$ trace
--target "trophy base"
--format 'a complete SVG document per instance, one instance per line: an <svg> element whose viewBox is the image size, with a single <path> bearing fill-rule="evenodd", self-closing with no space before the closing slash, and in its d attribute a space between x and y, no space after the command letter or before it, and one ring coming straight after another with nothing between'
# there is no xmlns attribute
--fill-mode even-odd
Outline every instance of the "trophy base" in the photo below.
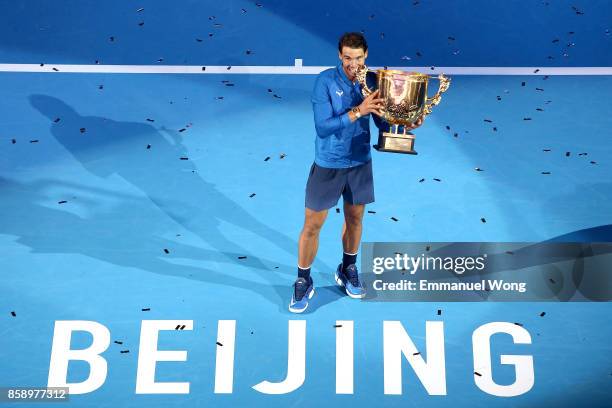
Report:
<svg viewBox="0 0 612 408"><path fill-rule="evenodd" d="M412 133L400 134L384 132L378 139L378 144L373 146L377 151L386 152L417 155L418 153L414 149L414 143L415 137Z"/></svg>

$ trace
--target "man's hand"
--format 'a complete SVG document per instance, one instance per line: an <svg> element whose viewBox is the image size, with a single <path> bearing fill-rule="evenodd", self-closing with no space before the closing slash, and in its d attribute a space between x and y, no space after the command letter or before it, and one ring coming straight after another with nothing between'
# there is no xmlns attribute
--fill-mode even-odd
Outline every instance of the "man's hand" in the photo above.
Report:
<svg viewBox="0 0 612 408"><path fill-rule="evenodd" d="M384 99L375 97L378 96L379 91L377 90L371 94L367 97L364 100L358 107L361 115L364 116L370 113L374 113L380 116L382 116L381 110L383 106Z"/></svg>
<svg viewBox="0 0 612 408"><path fill-rule="evenodd" d="M409 125L404 125L406 130L411 130L419 127L423 124L425 115L421 115L417 121Z"/></svg>

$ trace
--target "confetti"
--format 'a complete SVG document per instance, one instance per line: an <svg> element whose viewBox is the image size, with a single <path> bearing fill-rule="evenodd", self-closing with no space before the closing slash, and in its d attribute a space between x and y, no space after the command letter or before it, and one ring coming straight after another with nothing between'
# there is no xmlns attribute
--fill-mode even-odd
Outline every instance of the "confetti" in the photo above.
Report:
<svg viewBox="0 0 612 408"><path fill-rule="evenodd" d="M441 180L437 178L433 178L433 180L440 182L441 182Z"/></svg>
<svg viewBox="0 0 612 408"><path fill-rule="evenodd" d="M523 118L524 121L529 121L533 119L529 117L528 117Z"/></svg>
<svg viewBox="0 0 612 408"><path fill-rule="evenodd" d="M565 156L568 157L570 156L571 152L569 152L569 151L565 153Z"/></svg>
<svg viewBox="0 0 612 408"><path fill-rule="evenodd" d="M484 119L485 122L492 123L492 120L488 119Z"/></svg>
<svg viewBox="0 0 612 408"><path fill-rule="evenodd" d="M181 326L182 325L177 325L175 328L175 330L179 330Z"/></svg>
<svg viewBox="0 0 612 408"><path fill-rule="evenodd" d="M482 376L480 373L476 372L473 373L478 376Z"/></svg>
<svg viewBox="0 0 612 408"><path fill-rule="evenodd" d="M57 72L59 71L57 68L53 67L52 69Z"/></svg>
<svg viewBox="0 0 612 408"><path fill-rule="evenodd" d="M270 157L268 156L263 160L265 161L269 161L270 159Z"/></svg>
<svg viewBox="0 0 612 408"><path fill-rule="evenodd" d="M376 214L376 211L368 210L368 213L372 214Z"/></svg>
<svg viewBox="0 0 612 408"><path fill-rule="evenodd" d="M281 152L280 159L284 159L286 156L286 154L282 153Z"/></svg>
<svg viewBox="0 0 612 408"><path fill-rule="evenodd" d="M86 128L80 128L80 133L85 133L86 132Z"/></svg>
<svg viewBox="0 0 612 408"><path fill-rule="evenodd" d="M180 330L184 330L186 326L187 325L182 325L180 328Z"/></svg>
<svg viewBox="0 0 612 408"><path fill-rule="evenodd" d="M125 354L123 353L129 353L129 350L123 350L119 352L121 353Z"/></svg>
<svg viewBox="0 0 612 408"><path fill-rule="evenodd" d="M144 22L141 22L137 24L142 27L143 25L144 27Z"/></svg>
<svg viewBox="0 0 612 408"><path fill-rule="evenodd" d="M238 256L238 259L245 259L248 257L246 256Z"/></svg>
<svg viewBox="0 0 612 408"><path fill-rule="evenodd" d="M164 249L164 252L167 254L169 254L169 250L168 249Z"/></svg>
<svg viewBox="0 0 612 408"><path fill-rule="evenodd" d="M544 91L544 89L540 88L534 88L538 91Z"/></svg>
<svg viewBox="0 0 612 408"><path fill-rule="evenodd" d="M425 178L421 178L419 181L419 183L421 183L425 181Z"/></svg>
<svg viewBox="0 0 612 408"><path fill-rule="evenodd" d="M550 149L543 149L544 152L549 152L552 150Z"/></svg>
<svg viewBox="0 0 612 408"><path fill-rule="evenodd" d="M511 251L505 251L506 255L507 254L513 255L515 253Z"/></svg>
<svg viewBox="0 0 612 408"><path fill-rule="evenodd" d="M11 311L11 315L14 317L16 317L16 312L15 311Z"/></svg>
<svg viewBox="0 0 612 408"><path fill-rule="evenodd" d="M478 167L477 166L474 170L479 172L484 171L484 170Z"/></svg>
<svg viewBox="0 0 612 408"><path fill-rule="evenodd" d="M552 173L547 171L545 172L541 172L541 174L545 175L549 175Z"/></svg>
<svg viewBox="0 0 612 408"><path fill-rule="evenodd" d="M155 122L155 120L154 119L146 118L146 121L151 122Z"/></svg>
<svg viewBox="0 0 612 408"><path fill-rule="evenodd" d="M482 223L486 223L486 219L484 218L482 218L480 219Z"/></svg>
<svg viewBox="0 0 612 408"><path fill-rule="evenodd" d="M541 317L545 316L546 312L541 312L539 316Z"/></svg>
<svg viewBox="0 0 612 408"><path fill-rule="evenodd" d="M146 148L146 149L150 149L151 147L151 146L149 143Z"/></svg>
<svg viewBox="0 0 612 408"><path fill-rule="evenodd" d="M518 326L523 327L523 324L516 322L513 323Z"/></svg>
<svg viewBox="0 0 612 408"><path fill-rule="evenodd" d="M339 328L343 326L339 324L338 324L337 324L332 327L337 328Z"/></svg>
<svg viewBox="0 0 612 408"><path fill-rule="evenodd" d="M219 346L223 346L223 344L217 341L216 344Z"/></svg>
<svg viewBox="0 0 612 408"><path fill-rule="evenodd" d="M412 354L414 355L412 356L414 356L420 355L420 352L416 352Z"/></svg>
<svg viewBox="0 0 612 408"><path fill-rule="evenodd" d="M63 201L59 201L58 204L63 204L68 202L65 200L61 200Z"/></svg>
<svg viewBox="0 0 612 408"><path fill-rule="evenodd" d="M189 160L188 157L180 157L180 160Z"/></svg>
<svg viewBox="0 0 612 408"><path fill-rule="evenodd" d="M537 73L541 70L540 69L536 69L536 71L535 69L533 73Z"/></svg>
<svg viewBox="0 0 612 408"><path fill-rule="evenodd" d="M30 140L30 143L37 143L40 141L38 140Z"/></svg>
<svg viewBox="0 0 612 408"><path fill-rule="evenodd" d="M256 194L257 193L252 193L249 197L251 198L255 196Z"/></svg>
<svg viewBox="0 0 612 408"><path fill-rule="evenodd" d="M447 125L446 128L448 130L450 130L450 126Z"/></svg>
<svg viewBox="0 0 612 408"><path fill-rule="evenodd" d="M14 139L11 140L12 144L16 144L16 139L12 138Z"/></svg>
<svg viewBox="0 0 612 408"><path fill-rule="evenodd" d="M442 313L441 309L438 309L437 311L437 315L441 315Z"/></svg>
<svg viewBox="0 0 612 408"><path fill-rule="evenodd" d="M61 120L59 117L55 119L54 122L55 123L61 122L59 121Z"/></svg>
<svg viewBox="0 0 612 408"><path fill-rule="evenodd" d="M523 81L521 84L522 87L523 85L523 88L526 84L527 83Z"/></svg>
<svg viewBox="0 0 612 408"><path fill-rule="evenodd" d="M391 217L392 220L396 222L399 221L397 218L393 217Z"/></svg>
<svg viewBox="0 0 612 408"><path fill-rule="evenodd" d="M338 208L334 209L336 210L336 213L340 213L340 209Z"/></svg>
<svg viewBox="0 0 612 408"><path fill-rule="evenodd" d="M103 85L99 85L98 88L100 90L101 90L105 87Z"/></svg>
<svg viewBox="0 0 612 408"><path fill-rule="evenodd" d="M120 345L124 343L120 341L114 341L115 344L120 344Z"/></svg>
<svg viewBox="0 0 612 408"><path fill-rule="evenodd" d="M149 311L152 309L148 308L142 308L141 311Z"/></svg>

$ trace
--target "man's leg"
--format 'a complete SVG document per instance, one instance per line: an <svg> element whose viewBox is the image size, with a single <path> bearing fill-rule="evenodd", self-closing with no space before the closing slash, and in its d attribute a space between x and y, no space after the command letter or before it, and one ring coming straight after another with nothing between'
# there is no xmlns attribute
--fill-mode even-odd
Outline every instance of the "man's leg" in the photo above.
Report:
<svg viewBox="0 0 612 408"><path fill-rule="evenodd" d="M308 307L308 301L314 294L314 286L312 278L310 276L310 269L316 255L318 249L319 233L327 216L328 210L318 211L314 211L306 207L304 225L300 235L298 246L298 277L294 284L294 292L289 307L290 312L301 313Z"/></svg>
<svg viewBox="0 0 612 408"><path fill-rule="evenodd" d="M344 202L344 212L345 220L342 231L342 239L343 249L345 254L356 254L358 251L362 233L362 221L365 210L365 205L362 204L354 205Z"/></svg>
<svg viewBox="0 0 612 408"><path fill-rule="evenodd" d="M365 290L359 279L356 264L358 250L361 238L362 228L362 220L365 208L365 204L352 205L345 201L344 206L345 220L342 231L343 255L342 263L338 266L335 276L336 282L343 287L348 295L353 298L363 298L365 295Z"/></svg>
<svg viewBox="0 0 612 408"><path fill-rule="evenodd" d="M298 267L301 269L309 269L313 262L318 249L320 231L328 214L328 210L316 211L306 208L304 225L299 238L298 249Z"/></svg>

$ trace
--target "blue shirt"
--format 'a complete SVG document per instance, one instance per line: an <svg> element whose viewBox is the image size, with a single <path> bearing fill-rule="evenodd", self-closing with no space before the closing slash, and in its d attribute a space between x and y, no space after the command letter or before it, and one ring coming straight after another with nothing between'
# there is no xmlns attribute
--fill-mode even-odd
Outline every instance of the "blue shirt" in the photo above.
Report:
<svg viewBox="0 0 612 408"><path fill-rule="evenodd" d="M369 115L365 115L351 123L348 113L350 109L362 103L363 99L360 85L356 80L355 84L349 80L344 71L341 62L334 68L330 68L321 72L316 79L311 99L313 108L316 133L315 146L315 163L321 167L332 168L348 168L364 164L371 160L370 145ZM376 115L372 115L378 128L388 129L388 124L382 120ZM367 77L368 86L371 88L375 86L375 75L369 73Z"/></svg>

